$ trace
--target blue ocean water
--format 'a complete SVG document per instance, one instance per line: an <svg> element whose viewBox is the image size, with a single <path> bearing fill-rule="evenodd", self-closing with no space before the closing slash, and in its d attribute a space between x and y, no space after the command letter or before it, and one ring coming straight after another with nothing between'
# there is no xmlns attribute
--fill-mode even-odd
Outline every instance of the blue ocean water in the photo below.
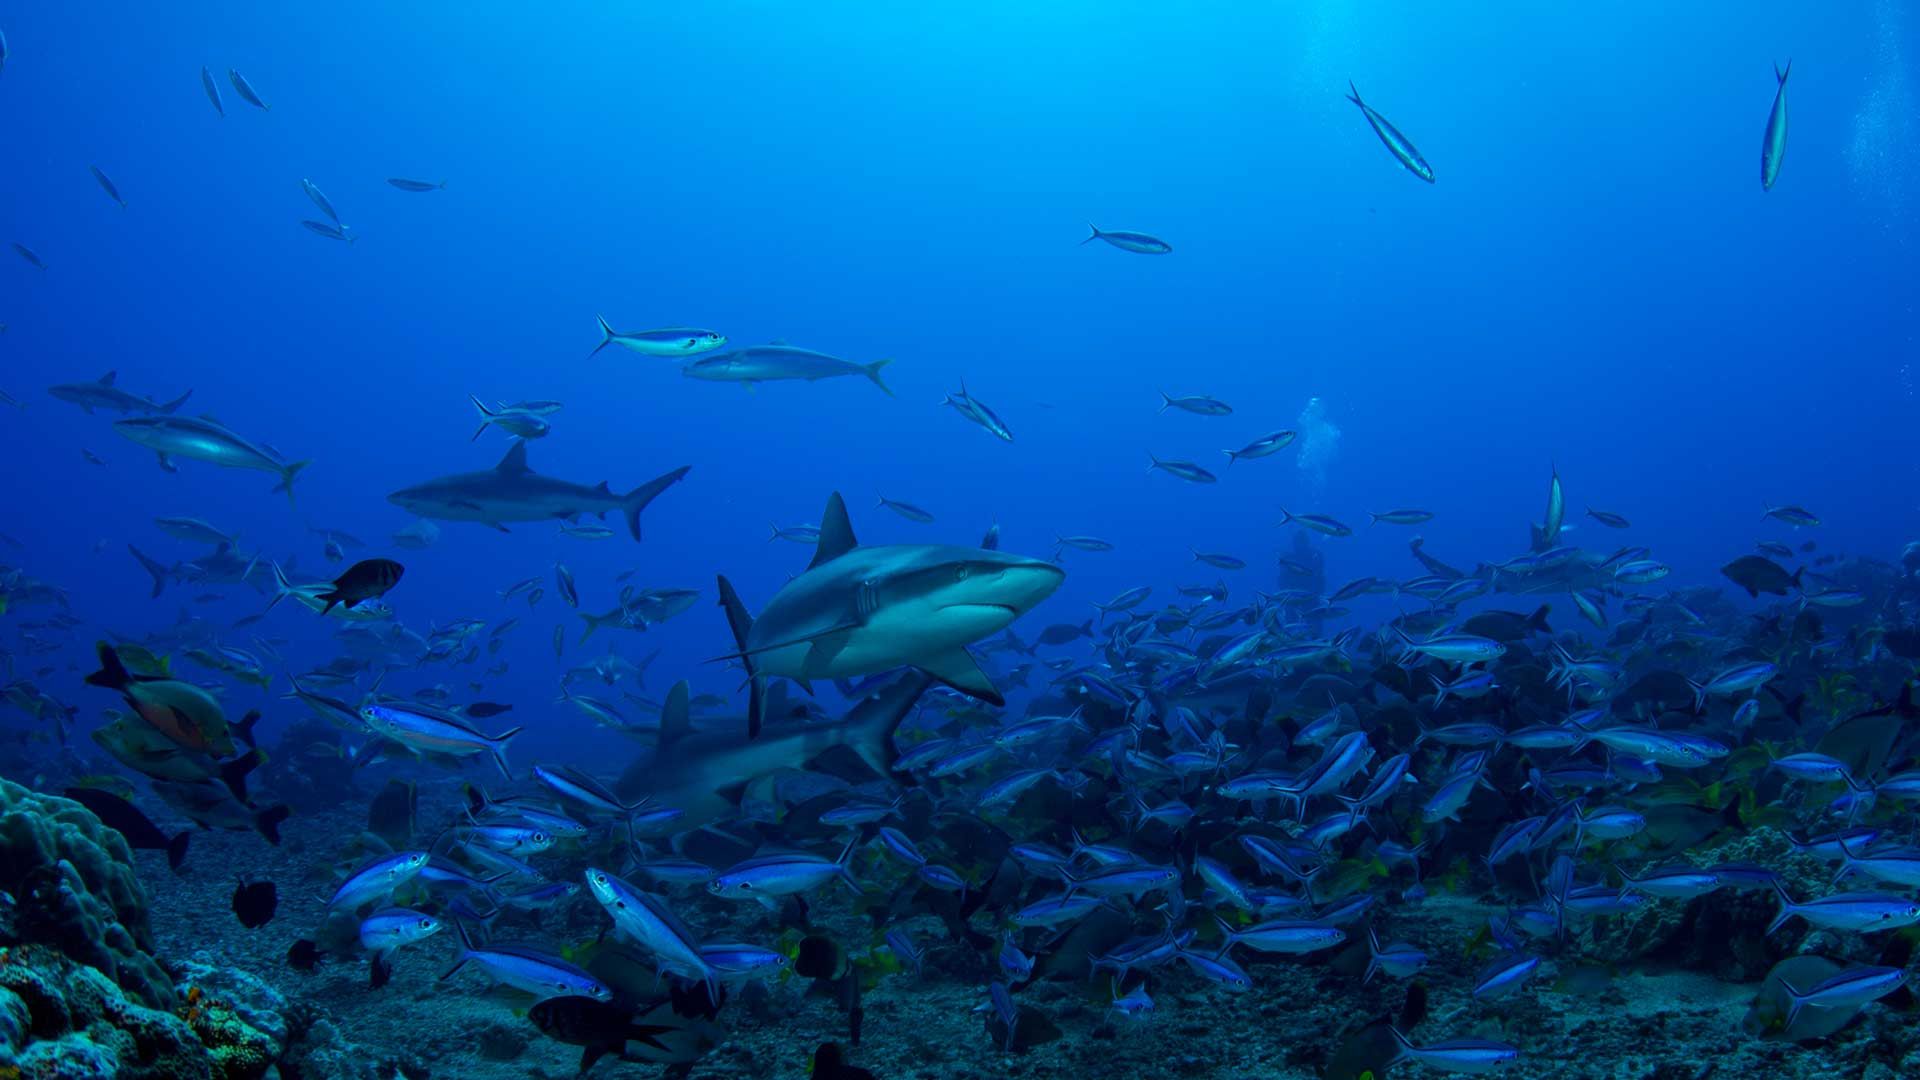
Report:
<svg viewBox="0 0 1920 1080"><path fill-rule="evenodd" d="M1416 575L1407 541L1463 568L1523 553L1557 469L1579 542L1613 547L1581 510L1620 511L1681 585L1720 584L1719 565L1761 539L1805 540L1760 512L1794 502L1821 514L1820 548L1892 559L1920 532L1914 380L1920 16L1893 0L1838 6L1768 3L1466 9L1428 4L518 5L18 5L0 14L6 167L0 238L29 246L45 268L0 251L0 387L25 406L4 412L6 561L62 587L97 630L138 637L189 613L225 624L260 611L264 596L173 585L155 602L128 542L169 563L203 552L154 528L157 516L201 516L308 579L337 574L313 529L341 529L408 568L388 601L409 628L519 616L499 676L427 667L394 680L517 704L515 758L589 760L631 745L551 700L562 670L606 654L651 654L650 695L677 679L745 703L713 577L726 573L754 609L807 564L808 548L767 539L770 525L817 523L829 492L843 492L861 541L974 543L997 522L1005 550L1050 558L1056 534L1104 537L1112 553L1064 553L1066 584L1015 631L1080 620L1122 589L1227 582L1237 603L1276 586L1274 559L1295 541L1280 509L1353 523L1353 538L1319 540L1329 582ZM432 549L403 552L387 539L414 519L385 500L398 487L498 462L509 441L477 424L469 399L563 401L529 458L537 471L623 491L681 464L692 472L645 511L645 539L576 540L551 526L444 523ZM291 507L267 475L183 462L178 472L43 389L114 371L122 388L203 413L309 466ZM675 362L595 347L597 314L619 327L711 326L740 346L782 340L885 369L891 397L859 377L741 387L684 378ZM613 607L622 570L638 585L700 589L692 611L641 635L611 630L580 646L581 621L552 594L556 562L579 581L584 611ZM288 604L227 641L267 638L299 668L330 657L327 629ZM1779 66L1791 61L1791 137L1779 183L1762 191L1757 158ZM1399 168L1345 96L1350 80L1433 164L1431 186ZM303 177L325 191L356 239L349 245L307 232ZM941 404L963 384L1012 428L1004 444ZM80 703L91 638L76 639L43 689ZM1282 427L1300 431L1293 449L1229 467L1220 452ZM1165 257L1082 243L1089 224L1164 238ZM1205 464L1220 482L1195 486L1147 469L1150 455ZM1224 399L1229 417L1159 411L1160 391ZM1418 530L1363 523L1396 506L1435 512ZM496 592L533 575L550 593L536 610ZM937 520L918 525L874 505L878 494L927 508ZM1246 558L1238 574L1194 563L1193 548ZM244 72L271 109L237 99L226 69ZM1367 626L1395 613L1391 596L1357 602ZM230 703L273 704L275 689L234 688ZM388 177L446 181L444 191L401 192ZM224 117L198 82L203 64L218 77ZM109 174L127 205L104 196L88 166Z"/></svg>

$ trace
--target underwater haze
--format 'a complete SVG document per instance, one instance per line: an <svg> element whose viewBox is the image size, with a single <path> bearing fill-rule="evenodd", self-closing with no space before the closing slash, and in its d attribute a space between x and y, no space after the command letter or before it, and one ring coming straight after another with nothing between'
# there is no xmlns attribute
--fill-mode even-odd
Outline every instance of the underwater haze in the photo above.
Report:
<svg viewBox="0 0 1920 1080"><path fill-rule="evenodd" d="M165 1073L224 1077L626 1075L878 1077L1106 1074L1359 1078L1461 1071L1575 1077L1913 1075L1920 779L1920 441L1915 384L1920 182L1920 14L1901 2L1507 6L1299 4L18 5L0 12L0 103L9 161L0 232L0 433L8 460L0 532L0 868L0 1006L38 1019L0 1028L0 1066L49 1077ZM61 986L83 969L151 1021L57 1030L9 969Z"/></svg>

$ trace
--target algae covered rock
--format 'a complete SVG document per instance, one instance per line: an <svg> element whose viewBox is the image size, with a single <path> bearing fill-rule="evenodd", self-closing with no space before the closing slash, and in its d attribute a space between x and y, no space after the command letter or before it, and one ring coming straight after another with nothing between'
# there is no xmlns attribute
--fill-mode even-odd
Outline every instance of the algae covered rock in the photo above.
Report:
<svg viewBox="0 0 1920 1080"><path fill-rule="evenodd" d="M170 1012L148 1008L131 999L111 978L44 945L9 947L0 968L0 1013L13 1018L6 1025L7 1040L0 1043L0 1065L19 1069L19 1076L48 1079L113 1077L119 1080L216 1080L212 1056L187 1021ZM18 1029L23 1036L17 1041L11 1036Z"/></svg>
<svg viewBox="0 0 1920 1080"><path fill-rule="evenodd" d="M58 950L73 961L106 974L134 999L150 1008L166 1008L175 1000L172 982L153 957L146 896L140 884L126 840L77 802L37 793L0 778L0 888L15 901L9 943L38 943Z"/></svg>

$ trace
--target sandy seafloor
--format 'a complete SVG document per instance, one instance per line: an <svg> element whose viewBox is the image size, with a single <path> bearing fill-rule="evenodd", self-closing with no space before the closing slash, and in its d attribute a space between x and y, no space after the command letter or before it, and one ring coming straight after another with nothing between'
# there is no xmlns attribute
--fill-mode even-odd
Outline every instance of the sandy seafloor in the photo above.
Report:
<svg viewBox="0 0 1920 1080"><path fill-rule="evenodd" d="M884 1080L1010 1077L1207 1077L1228 1080L1316 1079L1345 1031L1401 1011L1407 983L1339 974L1327 960L1235 954L1256 980L1252 991L1235 995L1205 982L1176 961L1153 972L1154 1012L1142 1019L1105 1021L1106 983L1039 982L1020 994L1021 1004L1041 1009L1063 1034L1054 1041L1008 1054L994 1043L975 1007L985 1002L984 966L948 942L937 919L922 915L909 925L928 953L924 975L890 975L865 996L862 1038L847 1059ZM313 936L334 883L332 854L365 823L358 806L289 819L277 849L253 834L199 832L183 875L171 874L160 852L137 852L142 878L151 892L158 952L167 963L196 959L253 973L360 1048L352 1075L531 1080L575 1076L580 1050L548 1040L524 1015L529 998L493 989L477 970L439 980L459 947L451 930L401 952L391 985L370 991L364 956L329 956L313 973L292 970L285 956L296 939ZM1477 965L1461 948L1493 909L1473 900L1436 895L1416 906L1395 906L1382 932L1428 949L1429 1010L1416 1042L1477 1035L1514 1042L1527 1056L1501 1075L1552 1078L1863 1077L1872 1080L1920 1076L1914 1018L1876 1004L1833 1038L1803 1046L1755 1039L1740 1026L1758 987L1682 970L1622 969L1598 992L1557 993L1554 960L1518 995L1477 1003L1466 993ZM847 1039L847 1017L833 1001L804 995L808 980L790 977L731 1001L722 1016L729 1037L691 1069L695 1077L804 1077L815 1045ZM551 947L593 940L606 918L584 890L564 910L511 914L496 927L493 940ZM713 939L772 945L781 932L772 912L683 889L673 905L686 921ZM243 928L229 908L236 877L243 873L276 881L281 899L274 920L258 931ZM815 924L847 929L862 946L873 936L850 910L850 892L836 887L815 895ZM592 1077L659 1077L667 1066L607 1057L594 1066ZM1411 1063L1390 1069L1392 1076L1445 1075ZM422 821L430 805L451 806L422 791ZM974 926L993 933L984 913Z"/></svg>

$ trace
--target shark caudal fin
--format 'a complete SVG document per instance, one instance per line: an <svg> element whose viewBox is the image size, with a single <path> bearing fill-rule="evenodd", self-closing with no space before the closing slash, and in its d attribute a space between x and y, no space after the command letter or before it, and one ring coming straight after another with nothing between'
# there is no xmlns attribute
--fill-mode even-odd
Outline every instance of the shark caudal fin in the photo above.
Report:
<svg viewBox="0 0 1920 1080"><path fill-rule="evenodd" d="M190 389L177 398L161 405L159 411L164 414L171 415L176 413L192 395L193 391Z"/></svg>
<svg viewBox="0 0 1920 1080"><path fill-rule="evenodd" d="M162 594L170 572L168 568L143 553L130 543L127 549L153 579L151 598L158 599Z"/></svg>
<svg viewBox="0 0 1920 1080"><path fill-rule="evenodd" d="M723 608L737 648L741 654L739 659L748 677L750 692L748 712L748 737L753 738L758 736L765 718L765 680L756 674L752 657L747 652L753 621L729 580L722 574L717 579L719 603Z"/></svg>
<svg viewBox="0 0 1920 1080"><path fill-rule="evenodd" d="M845 744L882 778L888 777L897 758L894 736L904 719L911 714L920 698L933 682L933 677L919 670L910 669L897 680L872 692L855 705L849 717L853 722L845 737Z"/></svg>
<svg viewBox="0 0 1920 1080"><path fill-rule="evenodd" d="M875 361L869 364L861 365L864 375L891 398L895 395L881 377L881 370L891 362L890 358Z"/></svg>
<svg viewBox="0 0 1920 1080"><path fill-rule="evenodd" d="M637 543L641 538L640 516L649 503L668 488L679 482L690 470L690 466L683 466L653 479L621 497L621 509L626 518L631 535Z"/></svg>

